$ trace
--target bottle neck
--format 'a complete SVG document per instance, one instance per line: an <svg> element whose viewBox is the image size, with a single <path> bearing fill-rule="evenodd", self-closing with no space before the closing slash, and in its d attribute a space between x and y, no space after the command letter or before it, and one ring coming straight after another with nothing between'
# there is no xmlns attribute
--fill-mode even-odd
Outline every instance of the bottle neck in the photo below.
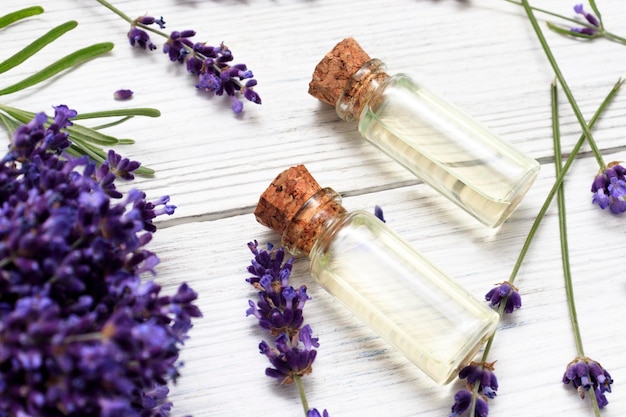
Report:
<svg viewBox="0 0 626 417"><path fill-rule="evenodd" d="M358 71L352 75L346 84L336 103L336 111L339 117L347 121L354 120L358 120L363 109L372 97L374 93L389 77L386 72L386 67L384 63L378 59L374 58L364 63Z"/></svg>
<svg viewBox="0 0 626 417"><path fill-rule="evenodd" d="M331 188L322 188L307 200L298 211L282 233L282 242L283 246L287 247L291 253L295 254L302 253L308 256L313 246L320 236L332 221L342 214L347 212L345 208L341 205L341 196Z"/></svg>

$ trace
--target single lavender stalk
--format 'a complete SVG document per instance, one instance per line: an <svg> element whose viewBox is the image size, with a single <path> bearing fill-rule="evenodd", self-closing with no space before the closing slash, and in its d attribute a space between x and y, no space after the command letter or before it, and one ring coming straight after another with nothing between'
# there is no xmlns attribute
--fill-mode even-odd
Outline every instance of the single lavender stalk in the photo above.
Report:
<svg viewBox="0 0 626 417"><path fill-rule="evenodd" d="M231 108L236 113L241 113L243 109L243 103L240 99L241 95L247 100L257 104L261 104L261 97L253 90L257 83L252 72L243 64L232 65L233 55L229 48L223 43L218 46L210 46L202 42L193 42L189 39L197 34L193 30L175 31L168 34L150 26L155 24L161 29L165 29L165 22L162 17L143 16L133 19L105 0L96 0L101 4L129 23L131 27L127 35L131 46L137 46L143 49L152 50L158 49L151 41L148 31L168 39L163 47L163 51L171 61L185 64L188 72L197 77L196 88L219 96L226 94L231 98Z"/></svg>
<svg viewBox="0 0 626 417"><path fill-rule="evenodd" d="M293 257L284 262L285 254L283 247L276 249L269 243L267 250L258 249L258 241L248 243L248 247L255 256L247 270L252 276L245 280L258 290L258 302L248 300L249 307L245 314L255 316L259 321L260 327L268 331L274 338L273 346L263 340L259 345L260 353L266 355L273 367L266 368L265 375L278 379L281 384L296 383L304 411L305 417L327 417L329 413L325 410L321 416L318 410L309 408L302 380L303 376L312 372L312 365L317 353L315 348L319 347L318 338L313 338L311 326L304 324L302 310L309 297L306 292L306 286L302 286L296 290L288 283L294 261Z"/></svg>
<svg viewBox="0 0 626 417"><path fill-rule="evenodd" d="M563 184L558 189L557 201L558 205L560 240L561 245L562 263L569 314L575 341L577 357L569 363L562 379L563 383L568 384L572 382L581 397L585 398L585 392L593 388L594 394L591 398L595 416L601 417L600 409L607 405L608 401L603 393L610 392L613 381L609 373L602 368L600 364L585 356L580 328L578 323L569 258L566 218L566 211ZM562 169L560 138L560 130L558 120L558 109L557 88L554 82L552 88L552 119L556 176L560 175Z"/></svg>

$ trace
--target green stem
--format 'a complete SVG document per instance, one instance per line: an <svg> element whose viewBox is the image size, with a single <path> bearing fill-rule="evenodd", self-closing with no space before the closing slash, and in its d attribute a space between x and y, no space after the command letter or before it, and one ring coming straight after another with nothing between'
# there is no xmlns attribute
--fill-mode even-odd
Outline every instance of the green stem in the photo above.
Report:
<svg viewBox="0 0 626 417"><path fill-rule="evenodd" d="M131 18L126 14L114 6L106 0L95 0L99 3L105 7L119 16L130 24L134 26L138 26L145 30L146 30L159 35L165 38L169 38L169 35L162 31L158 30L146 25L144 25Z"/></svg>
<svg viewBox="0 0 626 417"><path fill-rule="evenodd" d="M120 10L118 9L107 1L105 0L97 0L100 4L107 8L119 16L130 24L134 24L134 20Z"/></svg>
<svg viewBox="0 0 626 417"><path fill-rule="evenodd" d="M566 213L564 193L564 188L562 184L558 188L557 197L557 201L559 217L560 243L561 243L562 263L569 314L573 330L577 354L580 357L584 357L584 352L575 304L570 265L566 221ZM558 118L558 109L557 86L554 82L551 89L552 107L552 121L555 162L555 171L557 176L561 175L562 168L560 137L560 130Z"/></svg>
<svg viewBox="0 0 626 417"><path fill-rule="evenodd" d="M568 309L576 346L577 356L581 358L585 357L580 329L575 303L569 256L564 189L562 184L558 187L557 202L559 218L559 230L563 273ZM555 164L555 171L557 176L561 175L562 169L560 138L560 131L558 119L558 109L557 86L554 82L551 89L552 107L552 118ZM601 417L598 403L594 393L590 395L595 416Z"/></svg>
<svg viewBox="0 0 626 417"><path fill-rule="evenodd" d="M308 401L305 392L303 384L302 379L299 375L295 375L294 377L294 381L295 381L298 388L299 393L304 412L305 417L306 417L309 409Z"/></svg>
<svg viewBox="0 0 626 417"><path fill-rule="evenodd" d="M585 135L583 134L575 145L557 177L530 229L508 280L512 285L516 277L523 262L536 232L555 194L562 183L565 176L572 164L585 141ZM590 120L588 126L590 130L593 127L601 115L608 106L625 81L620 79L613 87L596 111ZM482 355L482 362L486 362L496 334L495 332L488 340ZM502 316L506 300L503 301L498 312Z"/></svg>
<svg viewBox="0 0 626 417"><path fill-rule="evenodd" d="M546 40L527 0L522 0L522 3L534 30L551 65L556 76L560 83L574 113L584 133L598 163L601 170L605 169L606 165L592 135L590 130L586 122L568 85L567 84Z"/></svg>

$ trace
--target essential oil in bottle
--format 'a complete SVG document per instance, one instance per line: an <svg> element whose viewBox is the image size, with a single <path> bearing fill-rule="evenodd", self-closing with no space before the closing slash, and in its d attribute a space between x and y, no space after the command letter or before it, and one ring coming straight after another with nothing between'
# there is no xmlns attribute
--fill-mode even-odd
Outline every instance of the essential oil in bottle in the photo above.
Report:
<svg viewBox="0 0 626 417"><path fill-rule="evenodd" d="M536 161L512 147L458 109L429 91L405 74L389 75L382 61L370 58L354 39L347 38L334 47L316 67L309 89L310 94L327 103L335 106L338 115L345 120L357 120L359 131L364 138L408 169L421 179L487 226L496 227L509 217L535 180L540 168Z"/></svg>
<svg viewBox="0 0 626 417"><path fill-rule="evenodd" d="M311 273L318 283L437 383L446 384L456 377L459 370L471 361L483 344L495 330L498 322L498 314L484 303L479 301L440 270L372 213L360 210L349 212L342 206L340 196L330 188L321 188L302 164L282 172L262 195L255 211L256 220L282 235L282 243L292 254L303 253L309 257Z"/></svg>

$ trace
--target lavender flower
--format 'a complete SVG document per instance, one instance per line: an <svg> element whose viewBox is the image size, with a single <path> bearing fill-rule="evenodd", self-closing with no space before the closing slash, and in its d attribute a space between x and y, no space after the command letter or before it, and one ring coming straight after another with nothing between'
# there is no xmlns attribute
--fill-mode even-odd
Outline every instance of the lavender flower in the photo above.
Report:
<svg viewBox="0 0 626 417"><path fill-rule="evenodd" d="M474 362L464 367L459 373L459 378L467 380L467 389L460 390L456 393L454 398L455 402L452 407L450 417L455 417L459 416L469 409L472 399L474 388L478 384L477 390L478 396L476 400L475 415L481 417L486 417L488 414L488 398L493 399L496 395L498 384L497 379L494 373L494 363L479 363Z"/></svg>
<svg viewBox="0 0 626 417"><path fill-rule="evenodd" d="M163 52L169 57L170 61L185 64L188 72L197 77L196 88L219 96L226 94L231 100L231 108L236 113L241 113L243 109L243 103L240 99L241 95L247 100L257 104L261 104L261 97L253 90L257 83L252 72L243 64L231 65L233 55L229 48L223 43L216 47L208 45L202 42L194 42L190 39L197 33L192 30L185 30L181 31L172 31L169 36L163 34L167 39L163 47ZM148 16L144 16L136 19L131 26L128 36L132 46L137 45L144 49L157 49L151 42L147 32L140 27L156 24L163 30L165 24L164 20Z"/></svg>
<svg viewBox="0 0 626 417"><path fill-rule="evenodd" d="M461 415L468 410L471 404L472 398L472 393L469 389L464 389L457 392L454 397L455 402L451 409L451 413L448 417L456 417ZM476 401L475 412L475 416L480 417L488 417L488 406L487 401L483 398L479 396Z"/></svg>
<svg viewBox="0 0 626 417"><path fill-rule="evenodd" d="M586 19L588 23L595 27L577 27L569 29L573 32L579 33L584 35L593 36L597 34L597 28L600 28L600 23L596 16L592 15L592 14L585 11L582 4L578 4L574 6L574 10L577 14L582 15Z"/></svg>
<svg viewBox="0 0 626 417"><path fill-rule="evenodd" d="M376 205L374 211L374 215L384 223L386 222L385 218L384 217L384 213L382 207Z"/></svg>
<svg viewBox="0 0 626 417"><path fill-rule="evenodd" d="M131 98L133 95L133 91L128 89L121 89L114 92L114 99L121 101L127 100Z"/></svg>
<svg viewBox="0 0 626 417"><path fill-rule="evenodd" d="M65 106L58 106L51 124L44 113L37 114L31 122L16 129L9 150L0 163L0 352L0 410L8 415L49 416L167 416L172 405L167 400L167 382L178 377L178 353L194 318L201 314L193 302L198 295L184 283L173 296L161 295L161 287L153 281L141 281L139 274L153 272L159 258L143 247L150 241L154 227L152 220L157 214L141 191L131 191L125 196L115 190L111 161L121 164L124 159L113 153L99 170L86 157L74 158L63 152L70 144L65 129L76 112ZM130 172L138 163L126 162Z"/></svg>
<svg viewBox="0 0 626 417"><path fill-rule="evenodd" d="M132 26L127 35L131 46L138 46L143 49L153 50L157 49L157 46L153 44L147 32L146 31L135 26Z"/></svg>
<svg viewBox="0 0 626 417"><path fill-rule="evenodd" d="M489 291L485 296L486 301L490 301L490 305L495 308L498 308L503 300L506 300L504 312L510 314L516 309L520 308L522 304L518 289L507 281L505 281Z"/></svg>
<svg viewBox="0 0 626 417"><path fill-rule="evenodd" d="M595 178L592 184L591 191L594 194L592 200L592 204L598 204L601 209L609 208L613 213L618 214L626 211L626 169L618 162L611 162L604 171L599 173Z"/></svg>
<svg viewBox="0 0 626 417"><path fill-rule="evenodd" d="M247 269L252 276L245 280L258 290L258 302L249 301L249 307L245 314L257 317L260 327L269 331L274 338L274 348L264 340L259 345L260 353L265 355L273 366L266 368L265 375L278 379L281 384L288 384L303 376L312 372L312 365L316 357L319 345L318 338L313 337L311 326L303 324L302 309L309 298L306 292L306 287L302 286L296 290L289 283L294 258L284 261L285 255L283 248L275 249L272 244L267 244L267 250L258 250L258 241L248 243L248 247L255 257ZM329 417L325 409L322 416L317 409L304 409L308 417Z"/></svg>
<svg viewBox="0 0 626 417"><path fill-rule="evenodd" d="M564 384L569 384L571 381L573 386L578 392L580 397L584 399L586 392L592 389L596 397L600 409L609 404L604 394L611 391L611 386L613 380L608 372L597 362L587 357L578 357L569 363L563 376L562 380Z"/></svg>
<svg viewBox="0 0 626 417"><path fill-rule="evenodd" d="M327 410L324 410L322 414L316 409L315 408L307 411L307 417L329 417L329 412L328 414Z"/></svg>

